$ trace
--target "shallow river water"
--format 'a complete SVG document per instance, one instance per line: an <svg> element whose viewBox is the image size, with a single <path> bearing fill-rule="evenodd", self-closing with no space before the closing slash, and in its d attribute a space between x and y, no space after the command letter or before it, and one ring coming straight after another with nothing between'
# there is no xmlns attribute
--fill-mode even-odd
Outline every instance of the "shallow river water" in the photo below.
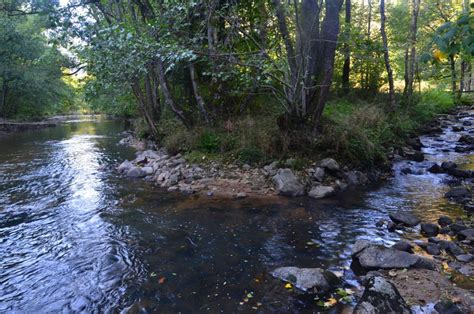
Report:
<svg viewBox="0 0 474 314"><path fill-rule="evenodd" d="M342 272L348 282L357 285L349 266L351 246L359 237L391 245L402 236L375 227L375 223L395 211L410 211L427 221L436 221L441 214L456 217L463 212L456 205L450 204L442 197L448 186L443 182L449 177L440 174L402 175L399 170L409 162L395 163L395 177L367 191L350 191L332 199L317 201L308 198L282 199L269 202L248 199L224 201L207 197L198 198L160 191L147 182L122 178L113 170L117 163L134 156L134 150L116 145L125 126L121 121L80 120L67 122L53 128L0 136L0 311L63 312L247 312L257 310L280 312L314 310L314 301L303 299L286 290L283 283L270 277L267 273L279 266L320 267ZM425 169L434 161L453 160L472 169L472 155L459 154L452 151L459 134L446 130L437 137L422 137L427 161L413 164L414 169Z"/></svg>

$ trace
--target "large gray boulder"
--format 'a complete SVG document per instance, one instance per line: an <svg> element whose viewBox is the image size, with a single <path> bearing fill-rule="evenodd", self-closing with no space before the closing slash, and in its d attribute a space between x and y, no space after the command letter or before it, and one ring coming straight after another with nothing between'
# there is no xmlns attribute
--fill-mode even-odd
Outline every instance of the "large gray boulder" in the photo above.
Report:
<svg viewBox="0 0 474 314"><path fill-rule="evenodd" d="M389 248L363 240L361 241L357 241L354 246L352 252L353 261L357 263L355 265L361 268L365 271L381 269L395 269L414 268L435 269L435 265L431 260L393 248Z"/></svg>
<svg viewBox="0 0 474 314"><path fill-rule="evenodd" d="M134 167L133 163L127 160L126 160L120 164L117 168L118 172L121 173L127 172L130 168Z"/></svg>
<svg viewBox="0 0 474 314"><path fill-rule="evenodd" d="M309 268L287 267L276 268L272 273L272 276L293 284L296 288L309 293L324 293L332 290L339 286L341 283L337 276L331 272L320 268Z"/></svg>
<svg viewBox="0 0 474 314"><path fill-rule="evenodd" d="M338 171L340 168L339 164L333 159L331 158L326 158L322 160L321 159L320 166L330 171Z"/></svg>
<svg viewBox="0 0 474 314"><path fill-rule="evenodd" d="M318 185L320 186L315 186L312 188L308 194L308 196L313 197L311 198L319 199L327 197L335 194L335 190L334 187L330 186L326 186Z"/></svg>
<svg viewBox="0 0 474 314"><path fill-rule="evenodd" d="M290 169L287 168L283 169L279 169L276 175L272 179L279 195L288 196L301 196L305 194L305 190L303 186L298 179Z"/></svg>
<svg viewBox="0 0 474 314"><path fill-rule="evenodd" d="M365 285L365 289L361 299L356 306L353 313L358 314L407 313L412 313L411 309L404 300L394 285L382 277L376 276L369 279L368 280Z"/></svg>
<svg viewBox="0 0 474 314"><path fill-rule="evenodd" d="M137 178L141 178L146 176L146 173L139 167L132 167L127 171L127 175L128 177Z"/></svg>

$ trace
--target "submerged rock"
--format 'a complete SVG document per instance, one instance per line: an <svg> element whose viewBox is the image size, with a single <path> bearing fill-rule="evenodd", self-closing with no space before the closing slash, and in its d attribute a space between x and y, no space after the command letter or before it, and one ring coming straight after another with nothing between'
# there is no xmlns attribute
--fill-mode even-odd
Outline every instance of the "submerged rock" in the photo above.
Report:
<svg viewBox="0 0 474 314"><path fill-rule="evenodd" d="M445 195L446 198L454 199L458 199L467 198L471 196L471 192L466 187L462 186L458 186L450 189Z"/></svg>
<svg viewBox="0 0 474 314"><path fill-rule="evenodd" d="M446 216L441 216L438 220L438 224L443 227L450 225L453 222L452 219Z"/></svg>
<svg viewBox="0 0 474 314"><path fill-rule="evenodd" d="M336 192L335 191L334 187L328 186L316 186L312 188L308 194L308 196L309 196L316 199L324 198L332 195Z"/></svg>
<svg viewBox="0 0 474 314"><path fill-rule="evenodd" d="M300 182L291 170L287 168L283 169L279 169L276 175L272 178L277 190L279 195L288 196L301 196L305 194L304 186Z"/></svg>
<svg viewBox="0 0 474 314"><path fill-rule="evenodd" d="M443 314L460 314L464 313L451 301L445 300L441 301L439 301L439 302L435 304L434 308L438 313Z"/></svg>
<svg viewBox="0 0 474 314"><path fill-rule="evenodd" d="M445 161L447 162L442 162L441 167L443 170L447 171L457 168L457 164L451 161Z"/></svg>
<svg viewBox="0 0 474 314"><path fill-rule="evenodd" d="M434 164L429 168L428 167L428 172L433 173L442 173L443 171L442 167L440 166L436 163Z"/></svg>
<svg viewBox="0 0 474 314"><path fill-rule="evenodd" d="M376 276L369 279L366 283L364 292L360 300L354 310L354 314L394 313L412 313L409 307L393 284L382 277Z"/></svg>
<svg viewBox="0 0 474 314"><path fill-rule="evenodd" d="M422 221L410 213L404 212L397 212L395 213L389 215L389 216L392 221L397 224L402 224L406 226L411 227L418 225L418 224Z"/></svg>
<svg viewBox="0 0 474 314"><path fill-rule="evenodd" d="M118 172L121 173L127 172L130 168L134 167L134 166L130 161L126 160L120 164L117 168Z"/></svg>
<svg viewBox="0 0 474 314"><path fill-rule="evenodd" d="M309 293L322 293L330 291L336 288L341 283L338 277L331 272L320 268L309 268L287 267L276 268L272 273L272 276L293 284L296 288Z"/></svg>

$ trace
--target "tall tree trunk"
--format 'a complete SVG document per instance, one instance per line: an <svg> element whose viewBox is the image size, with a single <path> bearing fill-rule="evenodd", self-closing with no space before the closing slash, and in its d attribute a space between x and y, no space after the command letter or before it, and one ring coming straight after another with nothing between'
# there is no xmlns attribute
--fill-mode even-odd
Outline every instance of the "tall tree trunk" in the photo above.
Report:
<svg viewBox="0 0 474 314"><path fill-rule="evenodd" d="M206 124L210 125L210 119L208 114L206 108L204 101L199 91L199 88L197 84L196 73L194 64L190 63L189 65L189 69L190 77L194 94L197 106L198 106L199 110L201 113Z"/></svg>
<svg viewBox="0 0 474 314"><path fill-rule="evenodd" d="M407 74L405 90L406 92L405 96L408 106L412 103L413 90L414 76L415 72L416 52L416 48L418 24L418 18L420 6L420 0L412 0L412 17L410 28L410 37L409 41L410 49L409 48L410 53L409 53Z"/></svg>
<svg viewBox="0 0 474 314"><path fill-rule="evenodd" d="M332 81L334 67L335 53L337 45L337 40L339 33L339 29L340 25L339 20L339 13L342 6L343 0L326 1L326 14L322 25L321 34L321 38L324 43L322 47L322 52L320 56L322 64L320 77L322 78L317 83L319 87L316 106L314 109L312 117L313 125L313 134L317 133L319 128L320 119L329 96L330 89Z"/></svg>
<svg viewBox="0 0 474 314"><path fill-rule="evenodd" d="M350 91L350 45L349 45L351 25L351 0L345 0L345 25L344 48L343 47L344 54L344 61L342 77L342 84L343 92L346 96Z"/></svg>
<svg viewBox="0 0 474 314"><path fill-rule="evenodd" d="M396 106L395 101L395 97L394 84L392 68L391 68L389 56L388 42L386 33L385 28L386 19L385 10L385 0L381 0L380 5L381 25L380 29L383 43L385 67L388 75L389 91L389 106L391 110L394 110Z"/></svg>

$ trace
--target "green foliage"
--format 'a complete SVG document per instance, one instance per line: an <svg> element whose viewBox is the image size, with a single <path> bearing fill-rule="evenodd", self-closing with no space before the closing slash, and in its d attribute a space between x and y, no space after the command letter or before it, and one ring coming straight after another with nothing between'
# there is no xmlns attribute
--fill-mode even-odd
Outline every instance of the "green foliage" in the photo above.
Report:
<svg viewBox="0 0 474 314"><path fill-rule="evenodd" d="M219 151L220 150L221 142L221 138L215 133L211 131L207 130L201 134L199 141L199 148L205 152L210 153L215 153Z"/></svg>
<svg viewBox="0 0 474 314"><path fill-rule="evenodd" d="M22 16L12 17L0 11L0 70L0 116L22 118L28 118L63 112L74 109L73 89L63 79L61 66L67 63L66 58L58 51L57 47L48 44L48 39L44 33L48 20L40 16Z"/></svg>

